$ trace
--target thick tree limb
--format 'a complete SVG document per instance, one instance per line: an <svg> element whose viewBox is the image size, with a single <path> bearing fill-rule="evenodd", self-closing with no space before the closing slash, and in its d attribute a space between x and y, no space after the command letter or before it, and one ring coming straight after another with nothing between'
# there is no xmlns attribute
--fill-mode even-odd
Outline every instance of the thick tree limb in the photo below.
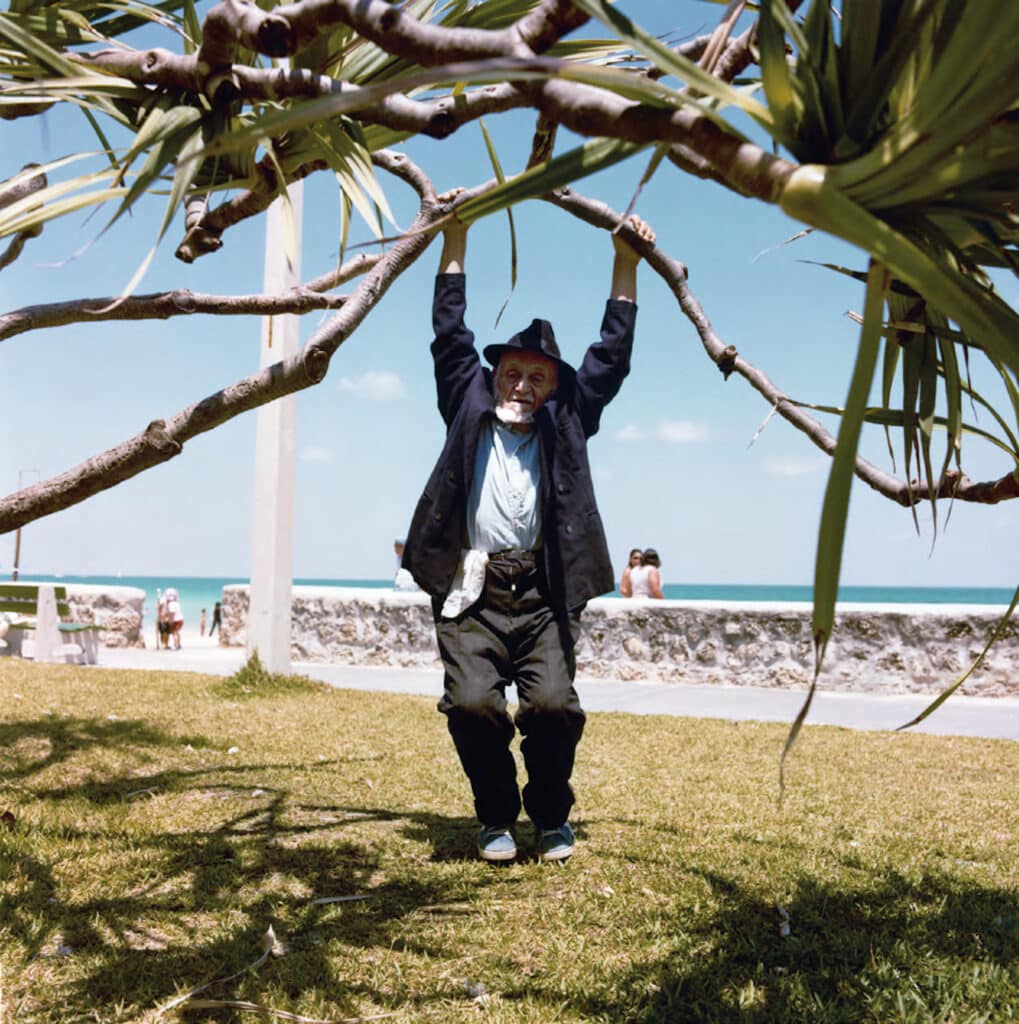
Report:
<svg viewBox="0 0 1019 1024"><path fill-rule="evenodd" d="M294 32L297 50L318 36L322 29L337 24L349 25L359 36L375 43L387 52L423 66L431 66L466 60L482 59L498 55L542 53L568 32L584 24L589 19L566 0L545 0L532 11L505 29L495 30L439 26L418 20L383 0L300 0L300 2L275 8L274 13L288 22Z"/></svg>
<svg viewBox="0 0 1019 1024"><path fill-rule="evenodd" d="M272 98L269 83L280 78L277 68L267 71L232 64L236 45L273 57L292 55L330 26L345 24L392 54L426 67L503 55L527 56L544 52L562 36L588 20L566 0L547 0L508 28L497 30L445 27L422 22L383 0L306 0L265 12L245 0L220 0L205 17L202 46L196 54L187 56L156 48L147 51L107 50L84 54L65 54L68 58L140 83L205 93L214 103L241 98L250 100ZM311 89L321 96L341 83L305 72L285 73L289 88ZM306 91L280 91L276 95L310 95Z"/></svg>
<svg viewBox="0 0 1019 1024"><path fill-rule="evenodd" d="M772 203L777 203L787 179L795 169L795 165L729 133L708 118L686 109L673 110L630 102L613 94L581 84L551 80L522 86L542 113L582 135L606 137L641 143L677 143L711 166L716 179L734 191Z"/></svg>
<svg viewBox="0 0 1019 1024"><path fill-rule="evenodd" d="M25 307L0 316L0 341L28 331L86 322L151 320L202 314L219 315L264 315L301 314L316 310L341 308L349 296L324 294L369 270L379 262L382 254L360 254L335 270L276 295L244 295L232 296L197 293L184 289L129 297L119 301L111 297L80 299Z"/></svg>
<svg viewBox="0 0 1019 1024"><path fill-rule="evenodd" d="M529 105L513 86L502 84L488 86L439 100L417 101L398 93L379 99L366 99L364 105L350 111L350 115L366 124L379 124L396 130L443 139L463 124L482 116ZM196 58L163 50L135 51L116 49L82 54L67 54L68 58L97 70L150 87L198 91ZM328 96L357 97L364 89L306 69L296 68L255 68L237 65L232 68L238 98L250 102L296 99L317 99Z"/></svg>

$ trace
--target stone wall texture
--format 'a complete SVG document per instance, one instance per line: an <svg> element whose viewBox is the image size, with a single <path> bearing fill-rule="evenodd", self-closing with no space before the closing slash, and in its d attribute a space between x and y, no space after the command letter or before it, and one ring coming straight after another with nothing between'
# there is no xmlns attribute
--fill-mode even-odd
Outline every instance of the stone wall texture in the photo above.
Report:
<svg viewBox="0 0 1019 1024"><path fill-rule="evenodd" d="M106 627L102 634L101 643L107 647L145 647L142 632L142 614L146 591L132 587L117 587L89 584L66 584L66 590L71 612L70 620L76 623L101 625Z"/></svg>
<svg viewBox="0 0 1019 1024"><path fill-rule="evenodd" d="M802 603L779 604L601 599L590 602L582 618L582 634L577 648L578 672L582 676L689 683L807 688L812 672L811 607ZM986 606L878 605L841 605L820 680L825 690L938 693L950 684L978 658L1004 610ZM293 589L292 652L294 660L378 666L439 667L429 599L425 595L384 590L298 586ZM985 696L1019 696L1019 620L1007 623L1003 635L959 692ZM222 642L233 646L246 644L247 586L224 587Z"/></svg>

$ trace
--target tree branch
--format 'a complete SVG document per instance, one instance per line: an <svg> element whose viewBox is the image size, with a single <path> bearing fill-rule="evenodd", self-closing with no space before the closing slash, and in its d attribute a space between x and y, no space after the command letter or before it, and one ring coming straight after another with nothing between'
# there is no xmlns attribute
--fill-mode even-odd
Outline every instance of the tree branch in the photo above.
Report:
<svg viewBox="0 0 1019 1024"><path fill-rule="evenodd" d="M347 295L330 296L325 293L368 271L380 261L382 254L359 254L338 269L276 295L247 295L231 296L196 293L186 289L128 297L119 301L111 297L81 299L24 307L0 316L0 341L30 331L84 322L149 320L201 314L220 315L266 315L299 314L322 309L339 309L348 299Z"/></svg>
<svg viewBox="0 0 1019 1024"><path fill-rule="evenodd" d="M0 210L46 188L47 180L45 173L31 173L40 166L34 162L24 165L20 172L0 185ZM40 224L18 232L11 240L0 257L0 271L16 261L21 254L27 241L40 235L44 226Z"/></svg>
<svg viewBox="0 0 1019 1024"><path fill-rule="evenodd" d="M707 354L727 378L733 372L744 378L778 413L829 457L834 454L837 439L820 423L795 404L773 384L766 374L738 355L735 347L726 344L717 334L702 307L687 285L687 267L654 247L648 247L624 226L622 230L674 294L681 309L695 329ZM935 497L987 504L1019 497L1019 479L1011 473L995 481L975 483L956 471L949 471L934 487ZM905 508L929 499L928 486L924 481L907 484L858 456L855 467L856 477L881 494ZM542 198L594 226L611 231L619 225L622 215L600 202L583 197L569 189L563 189Z"/></svg>
<svg viewBox="0 0 1019 1024"><path fill-rule="evenodd" d="M18 232L0 255L0 270L4 269L17 260L21 254L27 241L32 238L37 237L42 233L42 224L35 227Z"/></svg>
<svg viewBox="0 0 1019 1024"><path fill-rule="evenodd" d="M423 66L431 66L501 55L543 53L563 35L589 20L567 0L545 0L532 11L507 28L498 30L438 26L417 19L383 0L301 0L296 3L275 8L274 13L288 22L295 35L296 50L318 36L323 29L336 24L346 24L360 36L373 42L389 53ZM245 44L256 50L252 39Z"/></svg>
<svg viewBox="0 0 1019 1024"><path fill-rule="evenodd" d="M580 134L646 143L675 141L681 143L692 159L696 159L704 176L709 176L738 192L776 203L795 165L729 133L707 118L686 110L673 110L630 102L601 90L573 83L546 81L517 87L549 122L562 123ZM187 263L219 246L219 239L226 228L265 209L277 192L277 175L273 163L265 157L258 165L256 185L205 214L196 225L206 239L217 243L209 246L195 244L190 232L176 254ZM523 60L507 59L488 61L489 69L556 71L566 63L541 57ZM483 104L458 103L459 97L442 110L459 125L483 112ZM293 181L325 166L324 161L313 161L292 172ZM469 73L473 66L450 65L443 68L443 77L456 78ZM376 95L380 87L371 87L363 92Z"/></svg>
<svg viewBox="0 0 1019 1024"><path fill-rule="evenodd" d="M220 0L208 13L203 24L203 41L198 53L186 57L161 49L138 51L113 49L84 54L67 53L68 58L140 83L202 92L215 103L244 99L271 98L271 92L259 90L278 77L279 69L263 70L233 64L236 45L274 57L293 55L331 26L344 24L393 55L426 67L503 55L528 56L544 52L565 34L588 21L568 0L546 0L509 27L497 30L437 26L419 20L383 0L304 0L265 12L246 0ZM320 96L340 85L325 77L301 71L284 75Z"/></svg>
<svg viewBox="0 0 1019 1024"><path fill-rule="evenodd" d="M188 264L204 254L218 250L221 246L221 235L228 228L244 220L258 215L266 210L278 195L278 183L275 165L267 156L256 165L257 185L241 192L231 199L189 221L185 237L176 251L177 258ZM413 178L414 174L424 177L422 172L408 170L414 165L399 154L385 149L372 154L372 163L406 180L419 191L432 187ZM326 166L324 161L314 160L291 171L287 184L297 181Z"/></svg>
<svg viewBox="0 0 1019 1024"><path fill-rule="evenodd" d="M67 508L180 454L186 441L220 425L246 411L322 382L333 354L380 301L394 280L412 264L430 244L435 225L448 213L447 207L437 202L434 188L424 173L402 154L385 154L387 168L417 189L422 200L418 215L408 233L375 263L335 317L322 327L295 356L268 367L184 409L167 420L154 420L140 434L60 475L0 499L0 534L42 517Z"/></svg>

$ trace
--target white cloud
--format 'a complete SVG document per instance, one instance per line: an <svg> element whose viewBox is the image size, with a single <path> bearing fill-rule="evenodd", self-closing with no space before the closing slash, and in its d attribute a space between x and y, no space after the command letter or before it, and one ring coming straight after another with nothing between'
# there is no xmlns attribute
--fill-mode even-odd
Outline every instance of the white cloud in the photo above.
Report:
<svg viewBox="0 0 1019 1024"><path fill-rule="evenodd" d="M616 431L615 437L618 440L626 442L643 440L645 436L644 432L634 424L628 424Z"/></svg>
<svg viewBox="0 0 1019 1024"><path fill-rule="evenodd" d="M675 421L661 420L658 425L656 432L657 437L661 440L670 443L690 443L705 440L707 436L707 429L704 425L686 421Z"/></svg>
<svg viewBox="0 0 1019 1024"><path fill-rule="evenodd" d="M398 374L388 371L368 371L356 378L343 377L339 379L339 389L344 392L360 396L373 401L385 401L398 399L404 397L406 393L406 386Z"/></svg>
<svg viewBox="0 0 1019 1024"><path fill-rule="evenodd" d="M311 463L323 463L331 461L332 455L330 450L319 446L311 445L302 449L299 455L299 461Z"/></svg>
<svg viewBox="0 0 1019 1024"><path fill-rule="evenodd" d="M765 469L770 475L784 477L796 477L808 475L817 472L825 467L827 460L816 458L800 458L789 456L782 457L769 457L765 462Z"/></svg>

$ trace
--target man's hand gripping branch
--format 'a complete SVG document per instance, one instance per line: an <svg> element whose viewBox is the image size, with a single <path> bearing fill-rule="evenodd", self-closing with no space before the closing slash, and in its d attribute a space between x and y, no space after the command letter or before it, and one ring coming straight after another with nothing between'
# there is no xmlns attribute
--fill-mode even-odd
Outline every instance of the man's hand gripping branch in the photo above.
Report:
<svg viewBox="0 0 1019 1024"><path fill-rule="evenodd" d="M464 273L467 235L470 226L460 221L454 211L443 230L443 245L438 272L444 274ZM444 193L438 197L438 202L445 205L453 202L464 189L458 187Z"/></svg>
<svg viewBox="0 0 1019 1024"><path fill-rule="evenodd" d="M612 275L611 298L632 302L636 302L637 280L637 268L642 256L618 230L612 234L615 256ZM638 240L650 246L654 245L656 236L652 228L638 216L632 214L626 222L626 226L636 234Z"/></svg>

